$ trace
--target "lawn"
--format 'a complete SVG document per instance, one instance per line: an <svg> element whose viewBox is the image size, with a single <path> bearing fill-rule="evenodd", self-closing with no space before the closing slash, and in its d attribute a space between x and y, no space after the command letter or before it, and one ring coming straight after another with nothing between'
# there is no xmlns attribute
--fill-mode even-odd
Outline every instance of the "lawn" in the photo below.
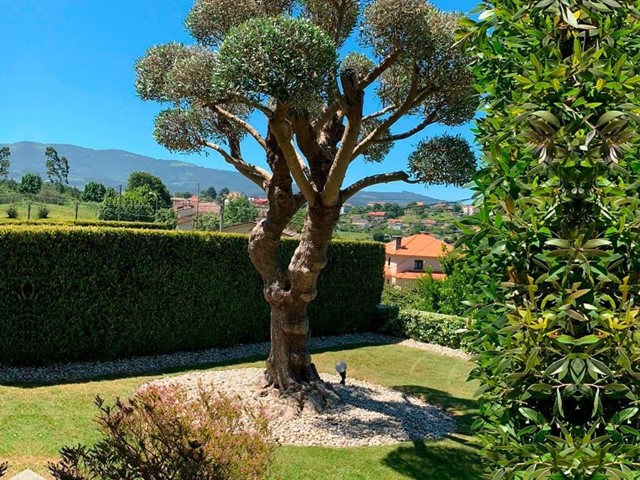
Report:
<svg viewBox="0 0 640 480"><path fill-rule="evenodd" d="M48 218L58 220L75 220L75 204L45 204L49 212ZM78 220L97 220L98 216L98 212L100 205L99 203L80 203L78 209ZM27 219L27 214L28 208L26 202L22 201L14 204L18 212L18 219ZM38 219L38 212L43 203L34 201L31 206L31 212L30 219ZM10 206L5 204L0 206L3 210L0 210L0 217L7 218L6 209Z"/></svg>
<svg viewBox="0 0 640 480"><path fill-rule="evenodd" d="M314 355L314 360L320 371L331 372L336 360L345 360L349 365L349 376L392 387L421 397L448 410L458 421L459 431L444 440L408 443L385 447L340 448L300 447L283 446L278 449L274 468L276 475L285 480L337 479L342 480L374 479L379 480L412 479L472 480L481 478L480 460L472 438L467 435L475 405L472 394L477 385L465 382L471 365L465 361L396 345L361 346L324 350ZM93 402L96 393L111 401L117 396L130 396L140 384L160 376L180 374L189 370L163 372L127 378L114 378L67 384L34 387L0 386L0 459L10 461L10 476L28 467L46 476L46 461L56 459L58 450L63 445L91 442L98 438L93 420L96 412ZM254 361L211 368L232 368L262 366L263 358Z"/></svg>
<svg viewBox="0 0 640 480"><path fill-rule="evenodd" d="M333 238L337 239L354 240L365 240L372 241L372 234L365 232L354 232L338 231L334 231Z"/></svg>

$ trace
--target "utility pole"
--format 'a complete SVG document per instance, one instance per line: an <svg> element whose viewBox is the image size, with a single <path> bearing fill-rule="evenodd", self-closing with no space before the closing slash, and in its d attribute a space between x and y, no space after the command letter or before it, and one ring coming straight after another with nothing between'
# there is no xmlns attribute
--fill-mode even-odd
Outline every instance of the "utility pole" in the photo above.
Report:
<svg viewBox="0 0 640 480"><path fill-rule="evenodd" d="M117 220L120 221L121 206L122 188L123 188L122 184L120 185L119 186L119 195L118 199L117 216Z"/></svg>
<svg viewBox="0 0 640 480"><path fill-rule="evenodd" d="M196 229L199 213L200 193L200 183L197 183L197 193L196 210L194 222L194 230Z"/></svg>
<svg viewBox="0 0 640 480"><path fill-rule="evenodd" d="M220 214L219 231L222 232L224 227L224 212L226 196L222 195L223 196L219 196L220 200Z"/></svg>
<svg viewBox="0 0 640 480"><path fill-rule="evenodd" d="M79 203L76 203L75 206L75 219L77 222L78 218L79 208Z"/></svg>

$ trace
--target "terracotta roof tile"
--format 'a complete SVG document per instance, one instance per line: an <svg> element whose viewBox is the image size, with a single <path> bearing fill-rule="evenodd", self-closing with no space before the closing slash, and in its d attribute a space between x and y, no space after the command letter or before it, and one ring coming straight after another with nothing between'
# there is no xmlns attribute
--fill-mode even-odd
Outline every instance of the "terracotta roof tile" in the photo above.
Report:
<svg viewBox="0 0 640 480"><path fill-rule="evenodd" d="M389 275L392 277L399 279L414 280L422 277L426 275L426 272L421 272L410 271L406 272L401 272ZM432 273L432 277L436 280L442 280L446 278L446 274L442 273Z"/></svg>
<svg viewBox="0 0 640 480"><path fill-rule="evenodd" d="M423 233L402 238L400 249L396 249L396 243L395 239L386 244L386 255L438 258L443 255L443 248L446 253L454 248L442 241L427 233Z"/></svg>

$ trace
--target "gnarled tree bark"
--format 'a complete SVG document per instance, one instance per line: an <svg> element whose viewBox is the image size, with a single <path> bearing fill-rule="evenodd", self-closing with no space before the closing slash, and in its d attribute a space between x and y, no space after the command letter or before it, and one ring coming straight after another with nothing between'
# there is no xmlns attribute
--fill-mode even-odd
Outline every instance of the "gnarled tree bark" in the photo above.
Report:
<svg viewBox="0 0 640 480"><path fill-rule="evenodd" d="M264 282L264 296L271 309L271 348L265 373L265 385L278 389L280 393L296 400L300 409L310 406L316 410L321 410L333 399L337 398L321 380L311 358L308 346L309 330L309 320L307 314L307 306L316 296L317 281L322 268L326 265L328 248L334 228L339 218L340 205L324 206L319 195L316 202L309 206L300 242L288 264L280 264L277 260L281 234L295 213L306 202L301 193L294 194L289 170L276 140L271 134L267 138L269 164L273 172L268 189L270 208L265 219L254 228L249 239L249 254Z"/></svg>

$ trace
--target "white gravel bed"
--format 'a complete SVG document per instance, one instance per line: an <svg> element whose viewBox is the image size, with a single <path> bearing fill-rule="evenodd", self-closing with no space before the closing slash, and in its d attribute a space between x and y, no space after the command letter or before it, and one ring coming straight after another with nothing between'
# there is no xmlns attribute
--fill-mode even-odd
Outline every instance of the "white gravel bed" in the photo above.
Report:
<svg viewBox="0 0 640 480"><path fill-rule="evenodd" d="M78 362L62 363L39 367L18 367L0 364L0 383L26 383L49 384L90 379L98 377L141 374L169 369L213 364L250 357L267 355L269 350L269 342L252 344L243 344L225 348L214 348L191 352L181 352L108 361ZM362 333L337 336L310 338L310 349L316 349L357 344L398 344L413 348L418 348L445 355L466 359L470 357L466 352L436 345L371 333Z"/></svg>
<svg viewBox="0 0 640 480"><path fill-rule="evenodd" d="M150 384L180 384L195 392L202 386L231 397L252 408L262 408L267 411L273 439L280 444L309 446L351 447L395 444L399 442L441 438L455 430L455 421L442 410L415 397L408 396L396 390L349 378L346 385L339 385L339 376L321 374L322 379L331 385L340 398L340 402L331 406L321 413L286 415L287 404L272 395L261 397L259 384L264 370L256 368L239 369L193 373L154 381Z"/></svg>

